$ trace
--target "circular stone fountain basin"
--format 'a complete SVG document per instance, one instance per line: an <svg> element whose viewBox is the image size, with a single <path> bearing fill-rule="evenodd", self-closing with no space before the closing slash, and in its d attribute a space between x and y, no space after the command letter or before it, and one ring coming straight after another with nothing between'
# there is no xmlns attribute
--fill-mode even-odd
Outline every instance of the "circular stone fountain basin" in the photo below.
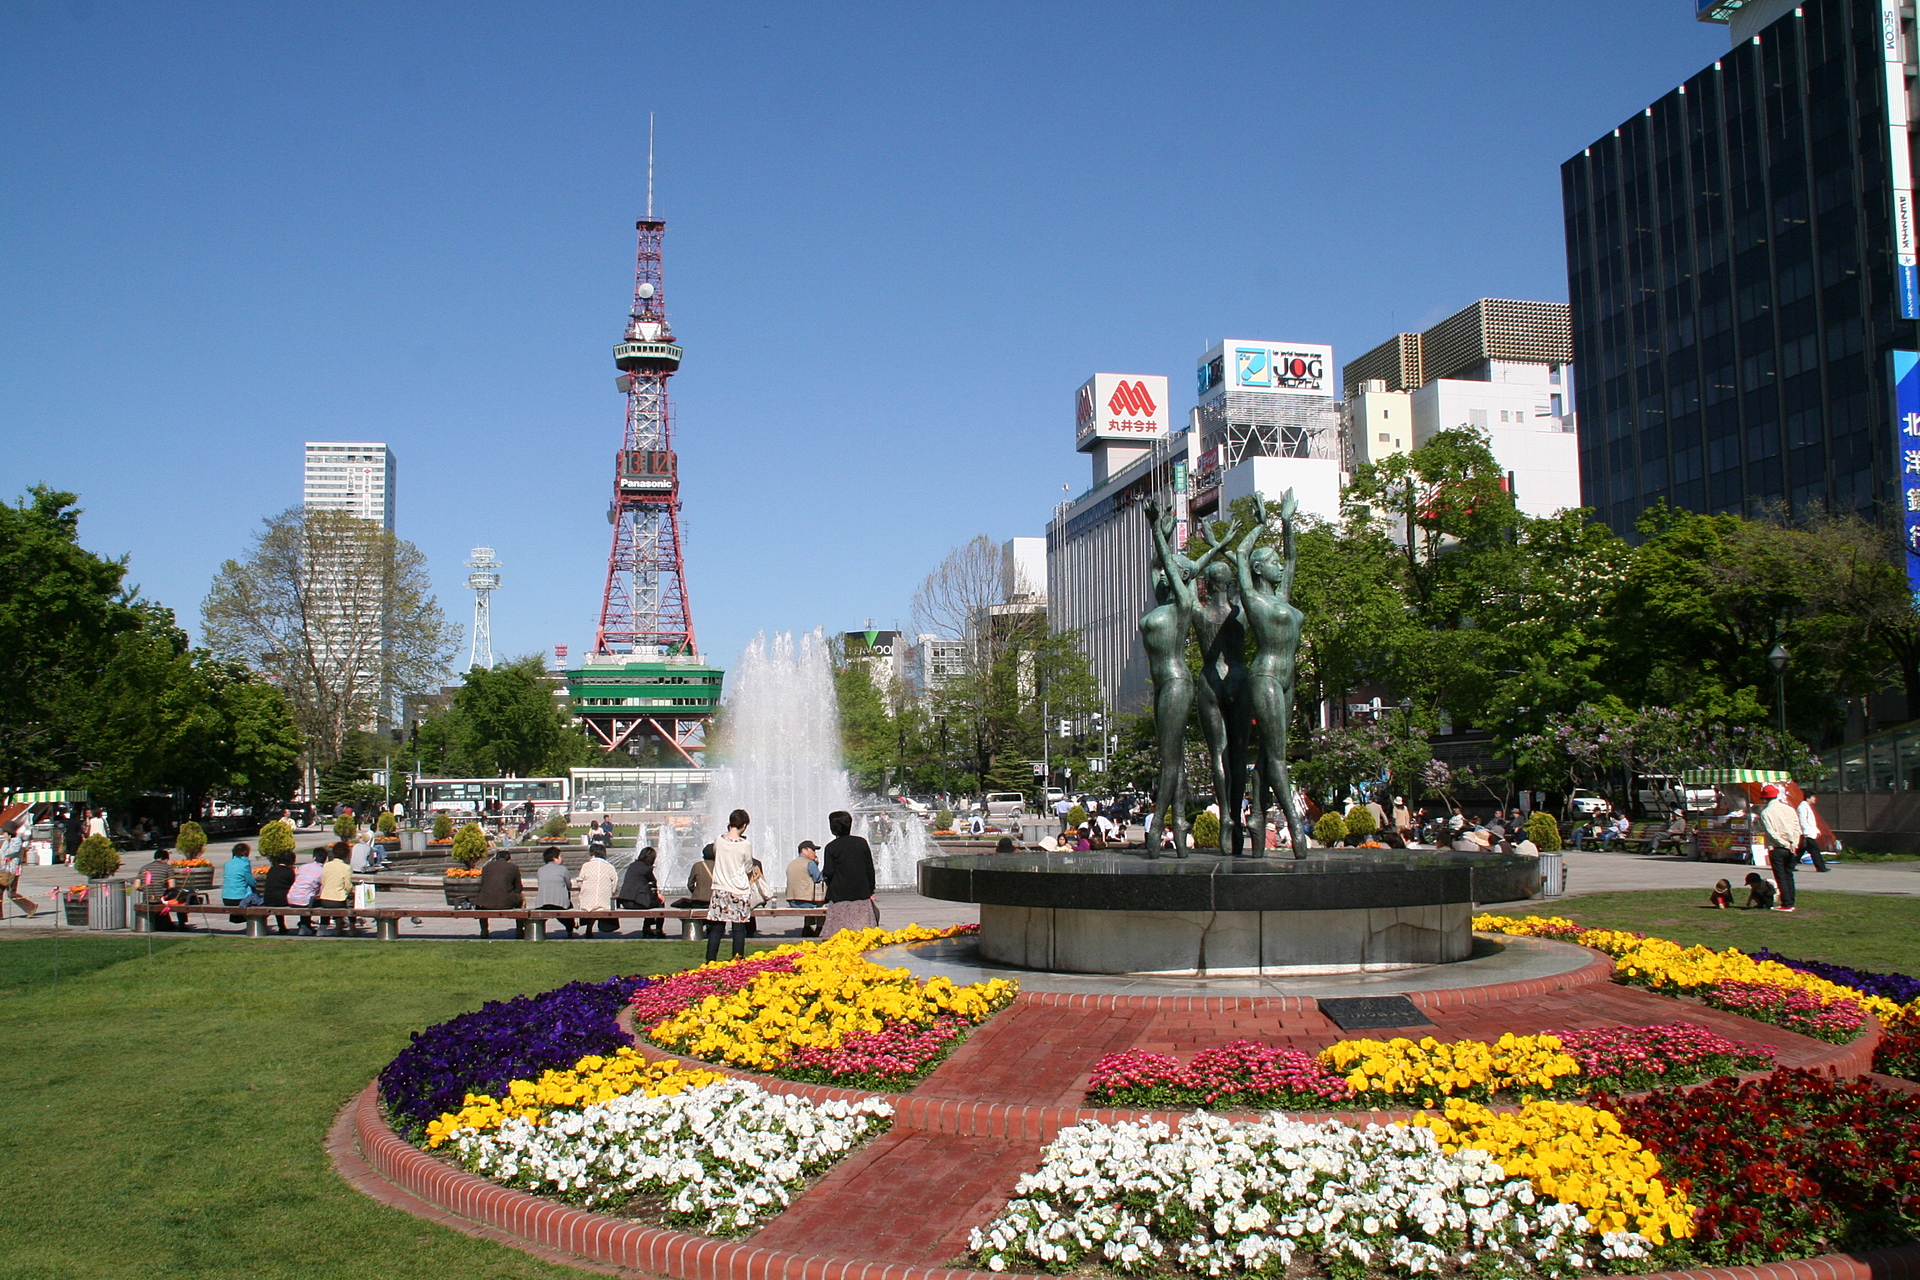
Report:
<svg viewBox="0 0 1920 1280"><path fill-rule="evenodd" d="M1537 858L1429 850L1324 849L1301 859L1236 859L1200 853L1185 859L1148 859L1138 852L934 856L919 862L919 892L926 897L980 904L979 956L990 963L1054 972L1222 975L1347 973L1407 968L1465 960L1472 952L1471 918L1475 904L1527 899L1541 887Z"/></svg>

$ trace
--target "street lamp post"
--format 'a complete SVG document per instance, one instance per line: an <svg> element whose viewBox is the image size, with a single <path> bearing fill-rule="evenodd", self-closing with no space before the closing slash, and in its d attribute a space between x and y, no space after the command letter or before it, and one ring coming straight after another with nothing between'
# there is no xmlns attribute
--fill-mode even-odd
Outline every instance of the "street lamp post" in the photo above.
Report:
<svg viewBox="0 0 1920 1280"><path fill-rule="evenodd" d="M1776 686L1776 700L1777 726L1783 737L1787 730L1784 702L1784 673L1790 661L1790 655L1783 645L1777 642L1766 656L1766 661L1774 674Z"/></svg>

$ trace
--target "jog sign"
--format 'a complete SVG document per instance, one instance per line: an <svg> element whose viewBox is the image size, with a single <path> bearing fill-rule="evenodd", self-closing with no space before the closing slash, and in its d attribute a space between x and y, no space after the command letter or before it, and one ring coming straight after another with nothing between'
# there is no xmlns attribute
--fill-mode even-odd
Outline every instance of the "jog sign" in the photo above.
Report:
<svg viewBox="0 0 1920 1280"><path fill-rule="evenodd" d="M1076 447L1081 451L1090 451L1101 441L1124 441L1145 444L1167 437L1169 420L1167 381L1166 376L1096 373L1076 393Z"/></svg>

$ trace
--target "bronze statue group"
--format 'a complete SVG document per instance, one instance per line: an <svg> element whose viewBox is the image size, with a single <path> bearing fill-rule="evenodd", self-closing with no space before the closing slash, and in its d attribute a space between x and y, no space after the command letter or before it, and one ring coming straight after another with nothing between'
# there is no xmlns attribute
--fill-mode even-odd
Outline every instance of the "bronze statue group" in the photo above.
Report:
<svg viewBox="0 0 1920 1280"><path fill-rule="evenodd" d="M1298 505L1290 488L1278 506L1282 551L1259 542L1269 523L1264 501L1256 496L1254 520L1233 528L1193 561L1174 546L1175 521L1151 500L1144 505L1155 547L1154 606L1138 620L1154 690L1154 715L1159 762L1154 811L1146 836L1147 857L1158 857L1164 827L1171 817L1173 857L1187 857L1189 832L1184 741L1189 717L1198 710L1220 814L1220 852L1236 857L1265 857L1267 807L1277 803L1286 818L1293 858L1305 857L1306 844L1287 764L1287 740L1303 614L1289 601L1296 561L1293 521ZM1256 764L1250 822L1241 821L1249 753ZM1200 678L1196 681L1185 656L1189 634L1196 635L1201 657ZM1253 658L1247 656L1247 637L1253 638Z"/></svg>

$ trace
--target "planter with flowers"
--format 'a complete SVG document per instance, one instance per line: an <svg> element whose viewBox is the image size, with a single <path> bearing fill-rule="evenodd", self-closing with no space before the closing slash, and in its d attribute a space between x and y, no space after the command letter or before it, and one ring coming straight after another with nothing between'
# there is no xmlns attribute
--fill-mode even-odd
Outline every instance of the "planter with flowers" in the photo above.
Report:
<svg viewBox="0 0 1920 1280"><path fill-rule="evenodd" d="M478 824L467 824L451 837L451 852L458 865L447 869L443 882L446 905L458 907L471 907L477 894L482 873L479 865L488 855L488 842L484 832Z"/></svg>
<svg viewBox="0 0 1920 1280"><path fill-rule="evenodd" d="M447 847L451 845L454 834L454 824L451 815L445 812L439 812L434 815L431 838L427 843L429 847Z"/></svg>
<svg viewBox="0 0 1920 1280"><path fill-rule="evenodd" d="M554 844L565 843L568 839L568 819L564 814L556 813L547 819L540 829L539 835L535 837L535 843Z"/></svg>
<svg viewBox="0 0 1920 1280"><path fill-rule="evenodd" d="M85 927L88 923L88 900L89 886L85 884L75 884L64 887L60 895L67 925L77 927Z"/></svg>
<svg viewBox="0 0 1920 1280"><path fill-rule="evenodd" d="M210 860L203 856L208 841L204 829L195 821L190 820L181 824L175 840L176 849L180 857L173 860L173 878L176 885L197 892L210 891L213 885L214 868Z"/></svg>
<svg viewBox="0 0 1920 1280"><path fill-rule="evenodd" d="M398 827L398 821L391 812L384 812L379 815L376 824L377 831L376 843L389 852L399 852L401 842Z"/></svg>

